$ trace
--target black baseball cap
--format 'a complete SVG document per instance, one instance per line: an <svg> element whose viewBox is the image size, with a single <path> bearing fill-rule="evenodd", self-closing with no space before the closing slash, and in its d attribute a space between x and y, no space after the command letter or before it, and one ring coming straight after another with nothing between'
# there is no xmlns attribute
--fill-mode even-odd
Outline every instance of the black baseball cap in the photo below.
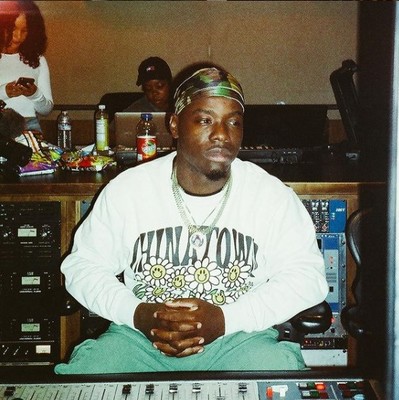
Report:
<svg viewBox="0 0 399 400"><path fill-rule="evenodd" d="M139 86L152 79L165 80L172 81L172 74L170 69L167 63L162 59L158 57L150 57L143 61L140 65L138 69L138 78L136 83L138 87Z"/></svg>

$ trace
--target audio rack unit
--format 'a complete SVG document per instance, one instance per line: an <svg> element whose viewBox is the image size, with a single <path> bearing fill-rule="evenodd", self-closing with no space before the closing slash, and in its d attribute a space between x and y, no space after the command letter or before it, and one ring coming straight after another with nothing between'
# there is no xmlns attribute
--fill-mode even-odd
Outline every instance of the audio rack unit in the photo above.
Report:
<svg viewBox="0 0 399 400"><path fill-rule="evenodd" d="M25 293L36 294L42 294L59 286L61 277L59 270L59 264L61 255L60 242L60 235L61 215L59 202L1 202L0 207L0 296Z"/></svg>
<svg viewBox="0 0 399 400"><path fill-rule="evenodd" d="M330 306L332 313L332 319L330 328L325 332L321 334L307 334L301 344L302 351L305 361L308 366L346 366L348 362L348 335L341 322L340 316L342 311L346 304L346 242L344 233L315 233L323 256L326 270L326 277L329 288L329 290L326 300Z"/></svg>
<svg viewBox="0 0 399 400"><path fill-rule="evenodd" d="M61 274L60 270L61 252L61 207L60 202L52 201L44 202L0 202L0 365L33 365L51 364L57 361L59 357L60 341L60 319L50 308L53 293L61 286Z"/></svg>
<svg viewBox="0 0 399 400"><path fill-rule="evenodd" d="M348 362L348 335L341 322L340 315L346 304L347 274L346 261L346 242L345 231L347 215L347 205L345 200L337 199L317 199L309 200L301 200L310 215L314 224L318 244L324 259L327 282L329 286L329 292L326 299L332 311L332 319L330 328L322 334L307 334L301 344L302 352L307 366L346 366Z"/></svg>
<svg viewBox="0 0 399 400"><path fill-rule="evenodd" d="M346 221L347 217L347 206L345 200L337 199L315 199L307 200L302 200L303 204L311 216L315 229L317 233L340 233L345 232Z"/></svg>

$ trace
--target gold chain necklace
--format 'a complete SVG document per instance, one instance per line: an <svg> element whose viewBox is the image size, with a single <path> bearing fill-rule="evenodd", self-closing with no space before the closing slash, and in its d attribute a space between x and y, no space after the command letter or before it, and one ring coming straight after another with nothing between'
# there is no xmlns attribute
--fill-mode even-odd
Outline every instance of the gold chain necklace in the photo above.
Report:
<svg viewBox="0 0 399 400"><path fill-rule="evenodd" d="M181 191L182 190L177 180L176 169L176 165L173 169L172 178L172 190L177 207L181 217L188 228L190 244L195 248L199 248L204 245L206 237L214 228L224 210L231 191L232 183L232 179L231 174L222 189L224 192L222 199L208 215L203 222L199 225L196 223L189 209L182 198ZM215 211L219 206L219 209L214 219L210 225L206 227L202 226Z"/></svg>

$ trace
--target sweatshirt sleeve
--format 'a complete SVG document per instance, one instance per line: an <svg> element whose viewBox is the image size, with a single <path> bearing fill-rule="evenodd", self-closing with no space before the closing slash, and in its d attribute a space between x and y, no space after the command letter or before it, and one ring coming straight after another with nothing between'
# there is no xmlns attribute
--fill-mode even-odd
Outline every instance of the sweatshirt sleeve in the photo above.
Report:
<svg viewBox="0 0 399 400"><path fill-rule="evenodd" d="M115 199L109 195L106 187L98 197L91 212L78 229L75 235L71 253L66 257L61 266L61 270L65 276L65 284L67 289L82 305L104 318L119 324L124 324L133 328L133 317L135 309L140 302L124 284L115 276L124 270L122 260L126 258L127 249L123 248L121 235L123 230L124 218L118 213Z"/></svg>
<svg viewBox="0 0 399 400"><path fill-rule="evenodd" d="M34 108L36 112L42 115L48 115L52 111L53 107L53 100L51 88L49 67L45 58L41 56L40 61L40 71L37 84L37 90L32 96L28 97L34 104Z"/></svg>
<svg viewBox="0 0 399 400"><path fill-rule="evenodd" d="M0 99L4 101L8 99L8 97L6 93L6 84L0 84Z"/></svg>
<svg viewBox="0 0 399 400"><path fill-rule="evenodd" d="M225 319L225 328L226 334L242 331L248 332L261 331L288 320L299 312L323 301L328 293L328 287L325 276L324 260L318 247L315 232L311 218L302 203L293 192L287 199L282 200L271 221L264 227L268 232L264 243L259 244L259 251L263 254L259 258L260 262L259 269L264 268L268 270L267 278L236 301L222 306Z"/></svg>

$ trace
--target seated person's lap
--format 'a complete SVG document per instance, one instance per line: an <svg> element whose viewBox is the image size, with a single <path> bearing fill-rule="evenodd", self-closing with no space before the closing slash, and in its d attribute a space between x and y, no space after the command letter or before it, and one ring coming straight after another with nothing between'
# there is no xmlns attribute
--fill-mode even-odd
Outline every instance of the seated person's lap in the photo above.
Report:
<svg viewBox="0 0 399 400"><path fill-rule="evenodd" d="M277 333L273 328L262 332L248 333L241 332L223 337L205 346L204 352L187 357L179 358L165 356L159 352L144 335L125 326L119 326L112 323L107 331L96 340L90 339L77 346L74 350L68 364L60 364L55 367L55 372L59 374L121 373L129 372L216 370L296 370L305 368L299 345L295 343L285 342L277 342Z"/></svg>

